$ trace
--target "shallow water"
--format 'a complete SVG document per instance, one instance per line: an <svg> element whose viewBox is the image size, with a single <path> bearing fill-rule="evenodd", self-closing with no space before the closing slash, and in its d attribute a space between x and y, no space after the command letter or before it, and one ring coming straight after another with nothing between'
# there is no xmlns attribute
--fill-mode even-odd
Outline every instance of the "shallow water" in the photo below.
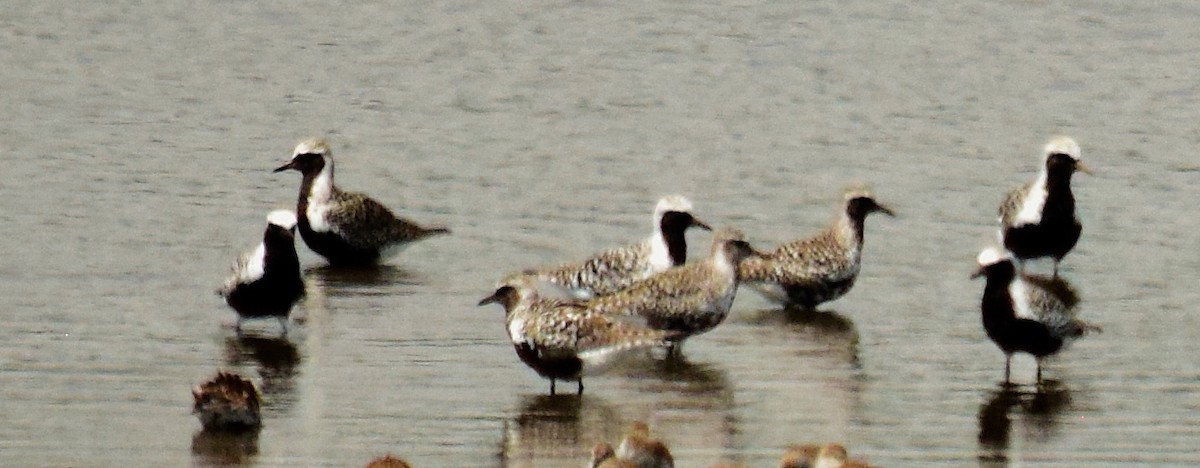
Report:
<svg viewBox="0 0 1200 468"><path fill-rule="evenodd" d="M668 442L680 466L708 466L722 459L772 467L789 442L841 441L854 455L884 466L1200 464L1200 373L1195 273L1200 270L1200 222L1191 203L1197 198L1199 7L1189 2L973 2L932 6L876 1L655 3L478 2L420 5L205 2L10 2L0 14L6 117L0 147L7 156L0 202L0 295L7 304L0 339L0 456L6 466L201 466L237 462L260 466L357 466L390 451L420 466L580 466L593 443L616 439L629 420L644 419ZM473 306L510 269L574 258L647 235L655 198L684 192L707 222L740 225L759 247L809 234L827 223L844 184L865 180L900 216L868 219L864 271L855 290L817 315L784 315L747 289L726 324L687 343L684 363L645 361L588 381L585 395L547 397L548 384L519 363L504 335L500 309ZM1076 136L1097 176L1075 178L1085 234L1062 271L1083 297L1082 317L1105 328L1047 363L1048 387L1034 391L1032 359L1016 361L1017 391L1002 390L1003 356L982 333L977 304L983 283L968 280L975 254L989 237L1002 193L1033 177L1041 144L1054 132ZM273 321L251 324L251 338L234 338L231 313L214 293L234 256L258 242L268 210L294 204L298 177L271 173L301 137L329 136L336 148L341 186L369 193L414 220L450 225L455 234L419 243L377 271L332 271L307 250L301 254L312 288L283 342ZM262 432L234 439L200 432L188 390L220 369L234 370L258 382L266 400ZM694 258L703 255L709 234L691 232Z"/></svg>

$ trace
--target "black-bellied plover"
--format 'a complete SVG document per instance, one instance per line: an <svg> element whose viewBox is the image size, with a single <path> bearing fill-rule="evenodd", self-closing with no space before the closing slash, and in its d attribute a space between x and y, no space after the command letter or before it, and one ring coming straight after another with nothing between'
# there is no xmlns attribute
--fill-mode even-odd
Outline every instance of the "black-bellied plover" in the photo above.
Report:
<svg viewBox="0 0 1200 468"><path fill-rule="evenodd" d="M218 372L214 378L195 387L192 391L194 403L193 410L206 430L224 430L235 431L256 429L261 426L260 406L261 400L258 391L252 382L232 373Z"/></svg>
<svg viewBox="0 0 1200 468"><path fill-rule="evenodd" d="M640 468L674 468L673 458L669 450L662 441L651 436L648 425L641 421L634 421L630 426L628 431L616 450L616 457L631 462L633 466Z"/></svg>
<svg viewBox="0 0 1200 468"><path fill-rule="evenodd" d="M584 304L575 301L541 297L532 278L523 275L504 280L494 293L479 302L480 306L492 303L500 303L505 311L506 330L519 358L541 376L551 381L550 393L555 394L555 380L577 381L580 395L583 390L582 378L586 375L601 372L616 354L633 349L669 346L670 332L649 329L589 310Z"/></svg>
<svg viewBox="0 0 1200 468"><path fill-rule="evenodd" d="M275 173L294 169L303 175L298 201L299 231L306 244L334 265L370 265L386 259L400 251L410 243L432 235L448 233L449 229L442 227L424 227L398 217L383 205L363 194L343 191L334 184L334 164L330 147L324 139L309 139L298 143L289 162L275 169Z"/></svg>
<svg viewBox="0 0 1200 468"><path fill-rule="evenodd" d="M1060 136L1050 140L1044 148L1042 168L1037 178L1024 186L1009 193L999 208L1000 234L1004 246L1020 261L1044 257L1052 257L1054 261L1054 272L1057 277L1059 261L1077 244L1083 226L1076 217L1074 196L1070 186L1072 175L1077 171L1092 174L1081 160L1081 151L1077 142L1070 137Z"/></svg>
<svg viewBox="0 0 1200 468"><path fill-rule="evenodd" d="M680 195L664 196L657 202L653 217L653 230L650 237L639 243L624 247L609 249L581 262L527 270L523 273L563 288L579 299L587 299L599 295L611 294L654 274L685 263L687 255L686 230L692 226L710 230L709 226L692 215L692 202Z"/></svg>
<svg viewBox="0 0 1200 468"><path fill-rule="evenodd" d="M1099 328L1076 319L1077 311L1070 303L1071 298L1063 298L1033 282L1025 280L1018 271L1010 253L1000 248L991 247L983 250L978 257L980 268L973 277L986 276L986 283L981 303L981 315L984 328L988 336L1006 355L1005 383L1010 382L1010 367L1012 354L1023 351L1037 358L1037 381L1041 382L1041 364L1044 357L1057 353L1071 342Z"/></svg>
<svg viewBox="0 0 1200 468"><path fill-rule="evenodd" d="M836 219L830 227L811 237L783 244L771 252L747 258L738 269L742 280L771 300L782 304L810 310L822 303L836 299L847 293L854 284L861 269L861 258L864 241L864 220L869 213L880 212L894 216L890 209L878 203L870 191L863 187L855 186L847 189Z"/></svg>
<svg viewBox="0 0 1200 468"><path fill-rule="evenodd" d="M304 283L301 275L300 264L295 247L294 236L297 219L295 214L288 210L274 210L267 217L268 224L263 236L263 240L254 251L241 256L233 265L233 272L219 292L238 315L236 329L240 332L243 319L274 317L279 320L285 335L287 331L287 318L293 306L304 294Z"/></svg>
<svg viewBox="0 0 1200 468"><path fill-rule="evenodd" d="M703 261L678 266L637 282L618 292L594 298L586 304L589 309L608 314L642 317L650 328L675 332L673 353L678 351L677 345L687 337L709 331L724 321L728 315L738 288L738 265L746 257L757 254L744 239L742 232L732 228L722 228L715 234L709 257Z"/></svg>

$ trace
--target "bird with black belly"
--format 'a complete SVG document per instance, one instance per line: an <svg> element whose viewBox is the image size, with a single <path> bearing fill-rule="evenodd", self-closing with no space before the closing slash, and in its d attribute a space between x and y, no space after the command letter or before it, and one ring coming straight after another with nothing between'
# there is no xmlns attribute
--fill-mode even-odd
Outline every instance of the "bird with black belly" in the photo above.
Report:
<svg viewBox="0 0 1200 468"><path fill-rule="evenodd" d="M292 158L273 172L295 170L303 175L298 201L299 231L306 244L315 252L326 258L331 264L359 266L376 264L398 253L412 242L434 235L450 233L446 227L424 227L399 217L379 202L361 193L343 191L334 184L334 162L329 144L324 139L309 139L301 142L295 147Z"/></svg>
<svg viewBox="0 0 1200 468"><path fill-rule="evenodd" d="M263 240L254 251L243 255L234 263L232 274L218 292L238 314L236 329L240 334L242 322L246 319L274 317L278 319L286 336L287 319L293 306L304 294L304 283L301 276L299 259L294 244L294 234L297 221L294 213L288 210L271 211L267 218L268 224L263 236Z"/></svg>
<svg viewBox="0 0 1200 468"><path fill-rule="evenodd" d="M1077 142L1070 137L1060 136L1052 139L1044 146L1042 167L1037 178L1019 189L1009 192L999 208L999 234L1004 246L1020 261L1051 256L1054 262L1054 275L1057 276L1059 263L1076 245L1081 235L1082 225L1076 215L1076 204L1070 181L1075 172L1093 173L1081 160L1081 149Z"/></svg>
<svg viewBox="0 0 1200 468"><path fill-rule="evenodd" d="M504 308L507 334L521 361L551 382L550 393L555 394L555 381L560 380L577 381L579 395L583 392L582 377L602 372L617 354L636 349L668 346L673 333L650 329L590 310L582 303L571 300L540 297L532 277L516 276L503 281L493 294L480 301L479 306L498 302Z"/></svg>
<svg viewBox="0 0 1200 468"><path fill-rule="evenodd" d="M1076 319L1077 311L1071 300L1037 282L1028 280L1018 272L1012 254L997 247L984 249L978 256L979 269L972 277L986 277L986 283L981 303L981 315L984 328L988 336L1006 355L1005 384L1010 382L1011 357L1015 352L1023 352L1033 355L1037 360L1037 382L1041 381L1043 358L1057 353L1073 341L1092 332L1099 332L1100 328Z"/></svg>

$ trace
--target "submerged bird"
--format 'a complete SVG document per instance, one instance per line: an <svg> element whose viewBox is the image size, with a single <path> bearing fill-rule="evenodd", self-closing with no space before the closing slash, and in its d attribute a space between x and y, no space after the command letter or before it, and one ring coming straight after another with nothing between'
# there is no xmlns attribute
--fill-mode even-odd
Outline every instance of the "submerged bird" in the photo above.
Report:
<svg viewBox="0 0 1200 468"><path fill-rule="evenodd" d="M674 353L679 343L687 337L709 331L725 320L733 303L738 287L738 265L745 258L757 254L744 239L742 232L732 228L721 228L715 235L709 257L701 262L695 262L670 269L635 283L625 289L609 295L596 297L587 303L587 308L604 314L633 316L643 318L650 328L674 332L671 349Z"/></svg>
<svg viewBox="0 0 1200 468"><path fill-rule="evenodd" d="M1057 277L1059 261L1076 245L1081 233L1082 226L1075 213L1075 200L1070 185L1072 176L1076 171L1091 174L1090 170L1081 160L1081 151L1077 142L1070 137L1058 136L1049 141L1044 148L1043 166L1037 178L1023 187L1009 192L999 209L1000 235L1004 246L1020 261L1043 257L1052 257L1054 261L1054 273Z"/></svg>
<svg viewBox="0 0 1200 468"><path fill-rule="evenodd" d="M813 468L821 452L822 447L814 444L807 444L801 445L797 444L788 447L784 455L781 460L780 468Z"/></svg>
<svg viewBox="0 0 1200 468"><path fill-rule="evenodd" d="M260 410L261 400L257 390L252 382L232 373L218 372L213 379L198 386L192 390L194 402L193 410L206 430L250 430L261 426Z"/></svg>
<svg viewBox="0 0 1200 468"><path fill-rule="evenodd" d="M864 239L864 221L867 215L877 212L895 216L890 209L878 203L866 188L853 187L846 190L843 203L834 224L815 236L790 242L777 247L774 251L746 259L739 268L740 279L759 291L767 298L780 303L810 310L822 303L836 299L847 293L854 284L861 268L861 258Z"/></svg>
<svg viewBox="0 0 1200 468"><path fill-rule="evenodd" d="M602 442L595 445L592 450L592 459L587 468L639 468L638 466L629 461L618 458L611 444L606 442Z"/></svg>
<svg viewBox="0 0 1200 468"><path fill-rule="evenodd" d="M1041 382L1041 364L1044 357L1057 353L1071 342L1099 328L1076 319L1077 311L1071 302L1076 299L1062 296L1019 274L1011 254L998 248L989 248L982 251L977 258L980 268L973 277L986 276L986 283L981 304L982 323L988 336L1006 355L1005 384L1010 381L1011 356L1016 352L1024 352L1033 355L1037 360L1037 381Z"/></svg>
<svg viewBox="0 0 1200 468"><path fill-rule="evenodd" d="M616 456L621 459L629 461L632 465L641 468L674 468L673 458L669 450L664 443L650 435L649 427L643 421L636 421L631 424L628 432L616 450Z"/></svg>
<svg viewBox="0 0 1200 468"><path fill-rule="evenodd" d="M267 218L268 224L263 236L263 240L255 250L240 257L233 265L233 273L218 292L238 314L237 329L240 333L242 321L248 318L277 317L286 335L287 327L286 321L292 307L304 294L304 285L300 270L300 265L294 242L294 232L297 221L296 215L288 210L271 211Z"/></svg>
<svg viewBox="0 0 1200 468"><path fill-rule="evenodd" d="M671 333L649 329L589 310L584 304L574 301L540 297L530 277L515 277L505 281L494 293L479 302L480 306L492 303L500 303L505 311L507 332L519 358L541 376L551 381L550 394L555 394L555 380L578 381L578 394L583 392L582 376L601 372L616 354L633 349L668 346Z"/></svg>
<svg viewBox="0 0 1200 468"><path fill-rule="evenodd" d="M582 262L562 264L558 266L527 270L523 273L564 288L578 299L585 299L618 291L637 281L686 262L687 250L685 231L692 226L711 231L709 226L692 215L692 203L686 198L678 194L660 198L654 210L654 228L650 237L637 244L604 251Z"/></svg>
<svg viewBox="0 0 1200 468"><path fill-rule="evenodd" d="M379 457L372 460L364 467L366 468L412 468L405 460L390 455Z"/></svg>
<svg viewBox="0 0 1200 468"><path fill-rule="evenodd" d="M411 242L437 234L449 233L445 227L424 227L398 217L380 203L360 193L342 191L334 183L334 163L329 145L323 139L310 139L301 142L296 146L291 160L273 171L296 170L303 175L298 201L299 231L306 244L334 265L370 265L395 255Z"/></svg>
<svg viewBox="0 0 1200 468"><path fill-rule="evenodd" d="M815 459L813 463L814 468L868 468L871 466L865 462L849 458L847 449L842 444L832 443L823 446Z"/></svg>
<svg viewBox="0 0 1200 468"><path fill-rule="evenodd" d="M797 445L790 446L781 460L780 468L866 468L872 466L862 461L850 459L847 450L842 444L831 443L823 446L813 444Z"/></svg>

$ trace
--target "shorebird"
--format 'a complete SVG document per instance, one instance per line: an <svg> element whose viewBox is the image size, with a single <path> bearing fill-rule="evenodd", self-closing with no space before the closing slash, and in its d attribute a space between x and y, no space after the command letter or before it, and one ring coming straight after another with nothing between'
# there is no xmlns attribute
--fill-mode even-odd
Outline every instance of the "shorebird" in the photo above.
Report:
<svg viewBox="0 0 1200 468"><path fill-rule="evenodd" d="M980 253L977 260L980 267L973 277L986 276L986 283L981 303L982 322L988 336L1005 354L1005 384L1010 382L1011 357L1016 352L1024 352L1033 355L1037 360L1037 381L1041 382L1041 369L1042 359L1058 352L1071 342L1099 328L1076 319L1077 311L1071 303L1075 300L1020 275L1010 253L997 248L987 248Z"/></svg>
<svg viewBox="0 0 1200 468"><path fill-rule="evenodd" d="M657 203L653 215L653 230L650 237L637 244L603 251L584 261L576 263L566 263L558 266L525 270L524 273L565 289L578 299L588 299L595 296L614 293L654 274L685 263L687 255L686 230L692 226L711 231L709 226L692 215L692 202L680 195L663 196Z"/></svg>
<svg viewBox="0 0 1200 468"><path fill-rule="evenodd" d="M194 388L192 392L194 401L193 410L206 430L230 430L234 431L255 429L261 426L260 410L261 400L257 390L252 382L232 373L218 372L214 378Z"/></svg>
<svg viewBox="0 0 1200 468"><path fill-rule="evenodd" d="M1050 140L1044 147L1043 166L1037 178L1021 188L1011 191L999 207L1000 235L1004 246L1020 261L1044 257L1052 257L1054 261L1054 275L1057 276L1059 262L1076 244L1081 234L1082 226L1075 213L1075 199L1070 186L1072 175L1077 171L1090 175L1091 171L1081 160L1081 151L1077 142L1070 137L1060 136Z"/></svg>
<svg viewBox="0 0 1200 468"><path fill-rule="evenodd" d="M448 233L449 229L442 227L423 227L397 216L380 203L363 194L343 191L334 184L334 164L330 147L324 139L308 139L297 144L291 160L273 171L296 170L303 175L298 204L300 234L309 247L335 265L370 265L386 259L396 254L410 243L433 235Z"/></svg>
<svg viewBox="0 0 1200 468"><path fill-rule="evenodd" d="M402 459L389 455L375 458L368 463L364 468L411 468L409 464Z"/></svg>
<svg viewBox="0 0 1200 468"><path fill-rule="evenodd" d="M757 254L744 239L742 232L732 228L722 228L716 232L709 257L701 262L695 262L670 269L635 283L627 288L612 294L594 298L587 303L586 308L606 314L641 317L650 328L673 332L671 351L677 353L679 344L687 337L709 331L721 323L727 316L734 300L738 285L738 265L746 257Z"/></svg>
<svg viewBox="0 0 1200 468"><path fill-rule="evenodd" d="M638 466L626 460L621 459L616 456L612 445L606 442L602 442L595 445L592 450L592 459L587 468L639 468Z"/></svg>
<svg viewBox="0 0 1200 468"><path fill-rule="evenodd" d="M583 392L583 376L601 372L616 354L633 349L668 346L671 333L646 328L589 310L584 304L574 301L540 297L531 277L517 276L504 281L493 294L480 301L479 306L498 302L505 310L507 332L519 358L541 376L551 381L550 394L555 394L555 380L577 381L579 395Z"/></svg>
<svg viewBox="0 0 1200 468"><path fill-rule="evenodd" d="M821 448L813 464L813 468L868 468L872 466L867 463L859 460L849 458L847 449L842 445L835 443L825 445Z"/></svg>
<svg viewBox="0 0 1200 468"><path fill-rule="evenodd" d="M813 468L814 464L821 453L821 446L813 444L807 444L801 445L797 444L788 447L784 455L781 460L780 468Z"/></svg>
<svg viewBox="0 0 1200 468"><path fill-rule="evenodd" d="M877 212L895 216L890 209L878 203L867 189L860 187L851 187L844 192L844 200L832 225L815 236L783 244L771 252L748 258L739 266L740 278L772 301L809 310L824 302L836 299L847 293L854 284L861 268L861 258L864 239L864 222L867 215Z"/></svg>
<svg viewBox="0 0 1200 468"><path fill-rule="evenodd" d="M616 450L616 456L629 462L637 468L674 468L673 457L664 443L650 435L649 427L643 421L636 421L631 424L626 435Z"/></svg>
<svg viewBox="0 0 1200 468"><path fill-rule="evenodd" d="M287 334L287 318L293 305L304 295L304 285L294 241L294 235L297 219L293 212L286 210L271 211L267 218L268 224L263 236L263 240L254 251L244 254L234 263L232 274L218 292L238 314L236 329L240 333L243 320L249 318L276 317Z"/></svg>

